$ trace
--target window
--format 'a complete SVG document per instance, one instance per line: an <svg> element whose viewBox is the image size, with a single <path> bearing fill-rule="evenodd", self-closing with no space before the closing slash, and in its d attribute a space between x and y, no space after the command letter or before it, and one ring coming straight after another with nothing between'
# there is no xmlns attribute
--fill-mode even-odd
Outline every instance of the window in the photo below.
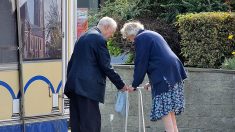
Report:
<svg viewBox="0 0 235 132"><path fill-rule="evenodd" d="M18 59L17 46L17 28L16 17L16 13L15 0L0 0L0 64L13 63L17 63Z"/></svg>
<svg viewBox="0 0 235 132"><path fill-rule="evenodd" d="M30 42L30 44L31 50L26 48L28 46L22 46L25 48L23 53L24 58L23 58L26 62L27 60L56 59L61 59L62 53L62 27L61 20L62 22L61 11L61 0L21 0L20 13L21 29L23 42L27 42L26 41ZM23 43L23 45L27 45L27 43Z"/></svg>
<svg viewBox="0 0 235 132"><path fill-rule="evenodd" d="M98 0L77 0L77 8L82 8L97 9L98 8L99 2Z"/></svg>

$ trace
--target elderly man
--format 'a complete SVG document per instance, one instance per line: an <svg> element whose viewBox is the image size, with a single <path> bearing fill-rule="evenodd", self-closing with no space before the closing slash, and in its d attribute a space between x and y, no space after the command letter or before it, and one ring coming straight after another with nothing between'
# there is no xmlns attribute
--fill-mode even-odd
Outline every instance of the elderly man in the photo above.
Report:
<svg viewBox="0 0 235 132"><path fill-rule="evenodd" d="M116 22L111 18L107 17L103 17L99 22L97 26L91 29L81 36L79 40L76 42L72 56L70 61L68 65L67 74L67 81L65 87L65 94L69 97L70 101L70 110L71 132L100 132L101 128L101 117L99 107L99 102L104 103L104 98L106 82L106 75L114 85L120 90L124 91L128 89L120 77L112 68L110 64L110 56L107 47L107 42L106 40L112 36L116 30L117 26Z"/></svg>

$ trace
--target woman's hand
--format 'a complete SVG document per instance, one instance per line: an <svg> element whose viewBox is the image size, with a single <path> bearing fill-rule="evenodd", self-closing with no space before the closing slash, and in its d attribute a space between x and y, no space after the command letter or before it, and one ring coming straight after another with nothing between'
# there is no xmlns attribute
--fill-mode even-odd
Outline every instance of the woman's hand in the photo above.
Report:
<svg viewBox="0 0 235 132"><path fill-rule="evenodd" d="M151 91L151 87L150 83L146 83L144 86L144 89L148 90L146 91Z"/></svg>

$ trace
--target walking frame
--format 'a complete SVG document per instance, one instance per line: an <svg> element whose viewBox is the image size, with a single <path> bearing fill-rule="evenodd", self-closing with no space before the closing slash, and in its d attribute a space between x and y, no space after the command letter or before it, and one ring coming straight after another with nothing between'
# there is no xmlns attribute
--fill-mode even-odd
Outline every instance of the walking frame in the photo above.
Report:
<svg viewBox="0 0 235 132"><path fill-rule="evenodd" d="M143 99L141 89L144 89L144 87L137 87L137 89L136 89L138 93L138 108L139 124L139 132L146 132L145 127L144 111L143 108ZM129 95L127 94L129 94L127 91L126 97L127 95L126 99L127 97L126 102L126 112L125 116L126 114L125 119L125 131L123 132L127 132L128 122L129 105Z"/></svg>

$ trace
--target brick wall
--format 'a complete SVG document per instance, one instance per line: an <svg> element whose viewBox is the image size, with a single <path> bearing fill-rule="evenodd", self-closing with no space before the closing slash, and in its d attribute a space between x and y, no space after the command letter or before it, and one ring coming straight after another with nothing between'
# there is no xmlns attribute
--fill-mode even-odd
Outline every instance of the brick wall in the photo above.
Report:
<svg viewBox="0 0 235 132"><path fill-rule="evenodd" d="M177 117L177 122L180 132L235 132L235 71L229 71L221 70L209 69L187 68L188 72L188 79L185 80L185 89L186 107L185 112L181 115ZM107 83L105 104L100 104L101 111L102 117L102 132L124 132L124 126L125 118L121 116L114 112L114 105L117 91L114 85L107 79ZM164 126L162 121L154 122L149 122L149 117L151 106L151 93L148 91L142 90L143 96L146 128L146 132L164 132ZM130 104L130 108L128 122L128 132L138 132L138 112L137 91L129 95ZM114 66L115 70L120 74L123 79L127 84L131 84L133 73L133 66L123 65L121 66ZM114 120L110 123L110 114L114 114ZM147 83L147 78L143 81Z"/></svg>

